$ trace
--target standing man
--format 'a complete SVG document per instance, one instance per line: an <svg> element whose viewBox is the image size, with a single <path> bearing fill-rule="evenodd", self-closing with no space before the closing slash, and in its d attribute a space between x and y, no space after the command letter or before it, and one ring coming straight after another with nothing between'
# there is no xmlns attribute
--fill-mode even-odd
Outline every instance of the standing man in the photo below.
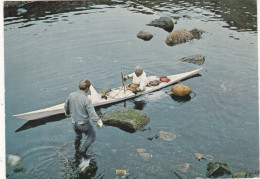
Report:
<svg viewBox="0 0 260 179"><path fill-rule="evenodd" d="M75 145L76 152L82 155L84 155L92 143L95 141L96 137L95 131L93 127L90 122L89 118L95 122L97 122L98 127L100 128L104 125L102 121L96 113L94 108L90 99L88 98L87 93L91 84L89 80L84 79L79 82L79 88L80 90L76 92L72 92L67 99L66 98L64 109L65 107L65 114L67 117L71 117L74 131L75 131L76 136L74 145ZM82 137L82 133L84 133L87 137L80 148L81 141Z"/></svg>
<svg viewBox="0 0 260 179"><path fill-rule="evenodd" d="M146 73L144 71L142 66L139 65L135 67L134 72L135 73L132 73L124 77L124 80L126 80L130 78L134 78L133 79L132 83L128 84L127 87L129 87L133 92L134 93L141 92L139 91L144 91L146 87L147 83Z"/></svg>

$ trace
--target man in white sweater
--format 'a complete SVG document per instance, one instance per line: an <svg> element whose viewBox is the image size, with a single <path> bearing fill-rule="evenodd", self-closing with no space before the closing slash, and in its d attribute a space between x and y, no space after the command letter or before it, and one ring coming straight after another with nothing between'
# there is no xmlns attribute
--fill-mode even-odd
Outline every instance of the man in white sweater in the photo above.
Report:
<svg viewBox="0 0 260 179"><path fill-rule="evenodd" d="M147 83L146 73L143 71L143 67L139 65L135 67L134 72L135 73L132 73L124 77L124 80L126 80L130 78L134 78L133 79L132 83L137 86L138 86L137 88L133 89L133 93L138 93L136 92L144 91Z"/></svg>

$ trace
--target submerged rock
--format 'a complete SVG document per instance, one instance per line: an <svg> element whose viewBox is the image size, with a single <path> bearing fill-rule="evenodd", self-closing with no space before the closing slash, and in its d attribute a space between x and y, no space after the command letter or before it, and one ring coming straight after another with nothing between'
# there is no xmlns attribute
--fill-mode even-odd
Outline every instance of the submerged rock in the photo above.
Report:
<svg viewBox="0 0 260 179"><path fill-rule="evenodd" d="M168 17L162 17L158 19L156 19L152 21L148 24L147 25L149 26L153 26L162 28L167 31L170 32L173 30L174 26L172 19Z"/></svg>
<svg viewBox="0 0 260 179"><path fill-rule="evenodd" d="M189 31L194 37L194 38L199 39L200 39L202 34L206 32L205 31L201 29L195 28Z"/></svg>
<svg viewBox="0 0 260 179"><path fill-rule="evenodd" d="M153 35L152 34L148 32L140 31L137 35L137 37L146 41L151 40L149 39L153 38Z"/></svg>
<svg viewBox="0 0 260 179"><path fill-rule="evenodd" d="M212 178L210 177L216 178L224 175L225 174L231 174L231 172L230 168L227 163L226 163L222 161L220 162L209 162L207 165L207 172L206 174L208 178Z"/></svg>
<svg viewBox="0 0 260 179"><path fill-rule="evenodd" d="M162 139L167 141L171 141L176 139L176 135L169 132L161 131L158 133L160 134L160 138L162 138Z"/></svg>
<svg viewBox="0 0 260 179"><path fill-rule="evenodd" d="M200 161L201 159L206 160L213 160L213 156L209 155L202 154L198 153L195 153L195 157Z"/></svg>
<svg viewBox="0 0 260 179"><path fill-rule="evenodd" d="M17 167L14 169L14 173L25 172L27 170L25 168L21 167Z"/></svg>
<svg viewBox="0 0 260 179"><path fill-rule="evenodd" d="M145 149L139 148L135 150L137 151L139 157L140 157L144 160L146 161L150 159L152 156L149 152L148 154Z"/></svg>
<svg viewBox="0 0 260 179"><path fill-rule="evenodd" d="M244 172L235 172L232 176L232 178L246 178L247 176L248 175Z"/></svg>
<svg viewBox="0 0 260 179"><path fill-rule="evenodd" d="M169 34L166 40L166 44L170 46L173 46L179 44L184 43L193 39L195 37L192 34L185 29L177 29L179 30L175 30Z"/></svg>
<svg viewBox="0 0 260 179"><path fill-rule="evenodd" d="M125 131L130 132L135 132L145 126L150 120L150 118L143 112L139 110L124 108L119 108L108 112L103 115L102 120L105 125L114 126L119 128Z"/></svg>
<svg viewBox="0 0 260 179"><path fill-rule="evenodd" d="M203 65L205 61L205 56L199 55L200 54L196 54L188 57L183 57L181 60L185 62L193 63L199 65Z"/></svg>
<svg viewBox="0 0 260 179"><path fill-rule="evenodd" d="M19 164L21 160L21 157L20 157L16 155L15 155L10 154L6 155L6 162L8 165L15 166Z"/></svg>
<svg viewBox="0 0 260 179"><path fill-rule="evenodd" d="M180 84L176 84L178 85L174 85L172 88L172 95L181 97L188 96L192 91L188 86Z"/></svg>

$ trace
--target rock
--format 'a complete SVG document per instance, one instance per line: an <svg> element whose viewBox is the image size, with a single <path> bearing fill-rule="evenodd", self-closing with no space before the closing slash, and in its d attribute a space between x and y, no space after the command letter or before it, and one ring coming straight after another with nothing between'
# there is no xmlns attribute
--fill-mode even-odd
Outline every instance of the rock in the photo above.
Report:
<svg viewBox="0 0 260 179"><path fill-rule="evenodd" d="M206 32L205 31L201 29L195 28L189 31L194 37L194 38L199 39L200 39L202 34Z"/></svg>
<svg viewBox="0 0 260 179"><path fill-rule="evenodd" d="M222 162L209 162L207 165L207 172L206 174L208 178L212 177L216 178L221 176L225 174L231 174L231 172L230 168L227 163L220 161Z"/></svg>
<svg viewBox="0 0 260 179"><path fill-rule="evenodd" d="M195 153L195 157L200 161L201 159L206 160L213 160L213 156L209 155L199 154L201 153Z"/></svg>
<svg viewBox="0 0 260 179"><path fill-rule="evenodd" d="M14 173L25 172L27 170L25 168L21 167L17 167L14 169Z"/></svg>
<svg viewBox="0 0 260 179"><path fill-rule="evenodd" d="M246 178L247 176L248 175L244 172L235 172L232 176L232 178Z"/></svg>
<svg viewBox="0 0 260 179"><path fill-rule="evenodd" d="M152 34L148 32L140 31L137 35L137 37L146 41L151 40L149 39L153 38L153 35Z"/></svg>
<svg viewBox="0 0 260 179"><path fill-rule="evenodd" d="M140 148L135 150L138 152L138 156L142 158L142 159L146 161L150 159L152 156L150 153L144 152L147 150Z"/></svg>
<svg viewBox="0 0 260 179"><path fill-rule="evenodd" d="M180 84L177 84L173 86L172 89L172 95L182 97L189 95L192 91L188 86Z"/></svg>
<svg viewBox="0 0 260 179"><path fill-rule="evenodd" d="M105 125L114 126L119 128L125 131L130 132L135 132L145 126L150 120L150 118L143 112L139 110L124 108L120 108L112 111L107 112L103 115L103 119L102 120Z"/></svg>
<svg viewBox="0 0 260 179"><path fill-rule="evenodd" d="M200 54L196 54L188 57L183 57L181 60L185 62L193 63L199 65L203 65L205 60L205 56L199 55Z"/></svg>
<svg viewBox="0 0 260 179"><path fill-rule="evenodd" d="M21 159L22 158L16 155L8 154L6 157L6 162L7 164L12 166L16 166L20 163Z"/></svg>
<svg viewBox="0 0 260 179"><path fill-rule="evenodd" d="M179 30L175 30L169 34L166 40L166 44L170 46L173 46L179 44L184 43L193 39L194 38L192 34L185 29L177 29Z"/></svg>
<svg viewBox="0 0 260 179"><path fill-rule="evenodd" d="M167 141L171 141L176 139L176 135L169 132L161 131L158 133L160 134L160 138L162 138L162 139Z"/></svg>
<svg viewBox="0 0 260 179"><path fill-rule="evenodd" d="M162 28L167 31L170 32L173 30L174 26L172 19L168 17L161 17L158 19L156 19L152 21L148 24L146 25L151 26L153 26Z"/></svg>

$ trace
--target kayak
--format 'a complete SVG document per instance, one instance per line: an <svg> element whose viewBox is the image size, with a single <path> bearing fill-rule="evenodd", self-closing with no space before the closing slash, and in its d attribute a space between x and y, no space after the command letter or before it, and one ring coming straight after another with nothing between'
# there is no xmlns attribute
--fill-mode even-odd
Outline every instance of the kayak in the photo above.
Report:
<svg viewBox="0 0 260 179"><path fill-rule="evenodd" d="M102 98L101 94L96 91L92 85L90 87L91 95L88 95L88 98L91 99L93 106L96 107L115 103L129 99L137 97L144 94L150 93L154 91L158 90L173 84L179 81L193 76L199 73L203 68L199 68L199 69L188 72L167 76L167 78L171 80L168 82L161 82L156 86L147 86L145 90L141 92L134 93L130 90L124 88L124 86L121 86L117 88L113 88L110 92L106 93L106 98ZM43 109L33 111L25 113L14 115L12 116L17 117L23 119L30 120L34 120L43 118L59 114L65 113L64 107L64 103ZM159 80L159 78L155 76L149 76L151 77L147 77L147 83L154 80Z"/></svg>

